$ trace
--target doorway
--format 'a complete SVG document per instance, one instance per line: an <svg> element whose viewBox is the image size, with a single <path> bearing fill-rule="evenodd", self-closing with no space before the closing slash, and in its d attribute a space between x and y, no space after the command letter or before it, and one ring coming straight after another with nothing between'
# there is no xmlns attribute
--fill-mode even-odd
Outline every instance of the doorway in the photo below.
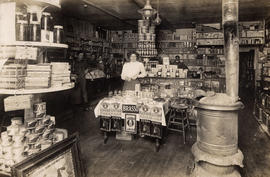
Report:
<svg viewBox="0 0 270 177"><path fill-rule="evenodd" d="M240 98L244 101L251 101L254 99L255 83L255 79L254 60L254 50L251 50L247 52L240 52L239 57L239 94Z"/></svg>

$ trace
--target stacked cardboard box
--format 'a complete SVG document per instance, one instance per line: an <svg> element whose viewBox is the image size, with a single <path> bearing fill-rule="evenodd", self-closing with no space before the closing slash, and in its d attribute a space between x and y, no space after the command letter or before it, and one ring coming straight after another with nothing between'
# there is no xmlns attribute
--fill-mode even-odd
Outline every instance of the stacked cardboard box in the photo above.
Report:
<svg viewBox="0 0 270 177"><path fill-rule="evenodd" d="M70 83L70 76L71 72L70 71L70 67L69 63L65 62L51 62L52 69L51 82L51 86L53 87L62 86L66 84Z"/></svg>
<svg viewBox="0 0 270 177"><path fill-rule="evenodd" d="M28 89L45 88L49 88L50 86L51 67L50 64L42 64L32 65L28 64L27 67L27 76L25 79L25 88Z"/></svg>
<svg viewBox="0 0 270 177"><path fill-rule="evenodd" d="M0 88L7 89L19 89L24 87L24 81L26 72L25 65L19 64L10 64L8 65L4 65L0 71Z"/></svg>

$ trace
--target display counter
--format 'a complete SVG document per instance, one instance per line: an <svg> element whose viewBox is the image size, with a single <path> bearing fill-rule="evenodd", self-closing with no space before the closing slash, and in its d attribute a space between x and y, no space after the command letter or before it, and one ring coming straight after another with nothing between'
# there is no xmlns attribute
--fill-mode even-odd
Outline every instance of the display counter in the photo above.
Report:
<svg viewBox="0 0 270 177"><path fill-rule="evenodd" d="M165 83L169 83L172 89L173 88L177 89L181 88L185 89L186 88L201 89L205 91L214 91L220 93L226 92L225 91L225 78L206 78L202 79L186 78L176 78L158 77L146 77L140 79L140 83L143 85L144 84L151 84L160 85Z"/></svg>
<svg viewBox="0 0 270 177"><path fill-rule="evenodd" d="M120 96L114 96L105 98L100 101L94 110L96 118L100 118L100 128L104 133L104 143L106 143L108 137L106 132L119 132L123 131L130 134L138 134L142 136L147 136L152 137L156 139L156 147L158 151L160 145L159 140L163 138L162 130L163 126L166 126L166 115L169 111L169 100L156 100L149 98L143 98Z"/></svg>

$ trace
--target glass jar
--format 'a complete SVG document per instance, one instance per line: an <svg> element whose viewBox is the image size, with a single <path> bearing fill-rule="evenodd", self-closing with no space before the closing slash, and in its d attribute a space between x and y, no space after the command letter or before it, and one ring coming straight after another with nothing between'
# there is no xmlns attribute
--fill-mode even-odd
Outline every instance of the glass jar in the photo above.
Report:
<svg viewBox="0 0 270 177"><path fill-rule="evenodd" d="M21 12L16 12L16 23L19 23L17 22L23 20L23 13Z"/></svg>
<svg viewBox="0 0 270 177"><path fill-rule="evenodd" d="M31 24L33 22L38 22L38 20L37 13L35 12L28 12L27 14L28 24Z"/></svg>
<svg viewBox="0 0 270 177"><path fill-rule="evenodd" d="M40 26L39 22L35 21L32 21L29 26L29 33L30 41L36 41L36 42L41 40L41 24Z"/></svg>
<svg viewBox="0 0 270 177"><path fill-rule="evenodd" d="M54 43L62 43L63 41L63 34L64 36L63 31L63 26L57 25L54 26L54 32L53 30L54 34Z"/></svg>
<svg viewBox="0 0 270 177"><path fill-rule="evenodd" d="M28 25L26 20L19 20L18 22L17 20L16 27L16 40L19 41L27 41L28 39Z"/></svg>
<svg viewBox="0 0 270 177"><path fill-rule="evenodd" d="M52 25L51 18L51 14L47 12L43 12L42 14L41 23L41 28L42 30L51 31Z"/></svg>

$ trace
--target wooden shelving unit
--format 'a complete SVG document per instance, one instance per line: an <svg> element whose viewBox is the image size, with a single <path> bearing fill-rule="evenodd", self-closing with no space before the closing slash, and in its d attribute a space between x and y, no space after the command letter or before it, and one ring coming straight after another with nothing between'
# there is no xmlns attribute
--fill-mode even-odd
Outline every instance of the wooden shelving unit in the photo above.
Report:
<svg viewBox="0 0 270 177"><path fill-rule="evenodd" d="M46 93L62 91L66 90L71 89L74 87L74 83L73 83L70 85L59 87L54 87L39 89L0 89L0 94L13 95L18 95L33 94L37 94Z"/></svg>
<svg viewBox="0 0 270 177"><path fill-rule="evenodd" d="M0 94L5 95L32 95L33 100L40 102L41 100L41 94L44 93L54 92L66 90L70 89L74 87L74 83L70 83L59 87L54 87L43 89L0 89ZM42 52L44 53L47 49L51 48L60 49L67 49L68 45L64 44L50 43L41 42L21 41L10 41L8 42L0 42L0 48L1 46L4 51L6 46L10 46L14 47L19 46L31 47L42 48ZM15 0L17 9L18 8L22 6L19 5L23 4L27 6L27 10L32 10L34 9L37 14L41 14L44 9L50 6L58 8L60 8L59 0ZM34 117L33 106L34 103L31 103L30 109L25 109L24 112L24 120ZM9 176L11 176L11 174L6 172L7 171L0 171L0 175ZM15 160L13 159L8 159L11 160ZM11 29L6 29L9 30Z"/></svg>
<svg viewBox="0 0 270 177"><path fill-rule="evenodd" d="M40 42L24 41L16 41L12 42L0 42L0 46L28 46L33 47L50 48L68 48L68 45L64 44L52 43Z"/></svg>

